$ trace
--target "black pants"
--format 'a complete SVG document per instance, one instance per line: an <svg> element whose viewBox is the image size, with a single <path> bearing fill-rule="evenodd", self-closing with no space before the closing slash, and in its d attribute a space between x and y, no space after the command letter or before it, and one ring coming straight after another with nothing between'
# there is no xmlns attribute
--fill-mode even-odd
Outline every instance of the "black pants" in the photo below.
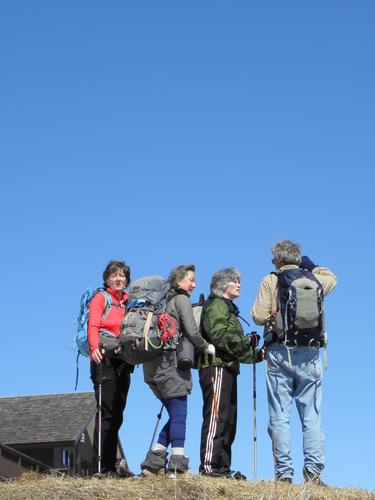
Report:
<svg viewBox="0 0 375 500"><path fill-rule="evenodd" d="M237 375L231 372L225 368L213 366L209 368L203 368L199 370L200 385L202 390L203 400L203 421L201 435L200 458L200 472L208 474L212 474L225 475L230 473L231 459L231 449L236 433L237 411ZM215 396L218 412L218 421L215 414L215 409L213 393Z"/></svg>
<svg viewBox="0 0 375 500"><path fill-rule="evenodd" d="M101 392L102 406L101 419L102 429L101 438L102 446L101 450L102 460L101 464L103 470L114 470L115 466L117 450L118 434L120 428L123 421L123 412L125 408L130 382L130 376L131 370L130 366L120 359L106 356L99 366L93 361L90 366L91 372L91 378L94 384L95 394L98 407L99 407L99 386L101 382ZM94 441L94 448L98 453L98 422L99 414L98 412L95 426Z"/></svg>

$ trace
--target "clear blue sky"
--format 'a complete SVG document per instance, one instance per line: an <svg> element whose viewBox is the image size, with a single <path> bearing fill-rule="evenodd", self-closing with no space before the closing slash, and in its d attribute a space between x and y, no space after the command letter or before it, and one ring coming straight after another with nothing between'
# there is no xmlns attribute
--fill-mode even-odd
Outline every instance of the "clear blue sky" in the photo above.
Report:
<svg viewBox="0 0 375 500"><path fill-rule="evenodd" d="M326 436L326 482L335 486L357 486L374 489L374 370L372 357L374 282L374 162L375 144L374 1L194 1L94 1L2 0L0 7L0 102L1 222L2 330L1 395L26 395L73 391L76 364L72 341L80 294L88 287L100 286L102 269L110 258L123 258L130 264L134 278L149 274L166 275L175 264L194 262L197 267L198 291L207 293L211 274L222 267L235 265L242 273L242 293L237 305L247 319L261 279L272 269L270 246L285 237L300 242L304 252L319 264L329 266L339 277L339 286L326 302L327 324L330 341L324 385L323 423ZM121 437L131 468L137 472L149 445L159 406L137 368L133 378ZM237 438L233 450L233 466L252 478L252 369L244 365L239 380L239 410ZM258 478L273 478L271 445L266 430L268 417L263 366L258 365ZM193 393L190 397L186 449L194 473L198 469L201 396L196 372ZM302 481L301 427L294 412L292 426L296 481ZM91 390L87 360L82 360L79 390Z"/></svg>

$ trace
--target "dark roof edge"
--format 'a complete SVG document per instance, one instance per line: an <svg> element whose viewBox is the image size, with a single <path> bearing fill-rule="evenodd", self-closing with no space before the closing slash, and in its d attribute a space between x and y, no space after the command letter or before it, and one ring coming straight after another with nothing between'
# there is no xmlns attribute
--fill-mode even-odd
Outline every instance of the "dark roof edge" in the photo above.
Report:
<svg viewBox="0 0 375 500"><path fill-rule="evenodd" d="M96 407L95 409L86 421L84 425L81 429L78 435L76 436L75 441L75 445L77 444L80 439L81 435L85 432L88 426L91 421L95 416L98 411Z"/></svg>
<svg viewBox="0 0 375 500"><path fill-rule="evenodd" d="M94 391L79 391L74 392L69 392L55 393L39 394L25 395L5 396L1 396L0 399L17 398L29 398L33 397L50 396L54 396L71 395L75 394L79 395L88 394L93 394L94 396Z"/></svg>
<svg viewBox="0 0 375 500"><path fill-rule="evenodd" d="M45 470L49 470L50 468L49 466L40 461L13 448L7 445L0 443L0 449L14 454L39 466L45 469Z"/></svg>

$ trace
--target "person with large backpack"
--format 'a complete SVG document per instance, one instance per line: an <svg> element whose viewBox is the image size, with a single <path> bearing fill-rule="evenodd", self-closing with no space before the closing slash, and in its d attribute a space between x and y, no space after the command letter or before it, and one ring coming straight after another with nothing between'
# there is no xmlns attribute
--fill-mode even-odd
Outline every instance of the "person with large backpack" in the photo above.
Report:
<svg viewBox="0 0 375 500"><path fill-rule="evenodd" d="M189 459L184 455L184 448L186 429L187 407L187 396L192 392L192 380L191 371L187 363L178 364L178 353L182 348L183 340L187 339L198 349L214 355L215 349L201 336L194 319L190 297L196 285L194 265L179 265L172 270L168 278L170 290L166 307L166 311L176 321L176 343L168 343L160 349L160 353L154 360L143 363L144 379L158 399L163 403L170 417L159 434L156 444L148 451L145 459L141 465L142 475L155 474L166 470L171 474L188 472ZM168 462L167 458L169 445L171 445L171 455Z"/></svg>
<svg viewBox="0 0 375 500"><path fill-rule="evenodd" d="M246 479L238 470L235 474L231 470L231 452L236 433L237 417L237 377L240 370L240 363L251 363L262 361L261 351L256 348L260 337L255 333L246 336L239 320L239 308L232 302L240 296L240 272L234 268L227 268L212 274L209 297L203 306L201 321L201 329L203 337L214 345L216 352L215 356L202 355L199 365L199 378L203 399L203 420L201 432L200 457L200 465L199 470L201 474L213 477L223 478Z"/></svg>
<svg viewBox="0 0 375 500"><path fill-rule="evenodd" d="M98 290L89 303L88 330L88 340L90 352L90 370L98 408L98 416L96 420L94 446L98 451L99 472L112 477L118 476L115 466L117 453L118 433L122 423L133 367L124 361L117 352L116 343L120 334L120 327L125 314L128 296L124 289L130 284L130 268L126 263L120 260L110 260L103 273L103 288Z"/></svg>
<svg viewBox="0 0 375 500"><path fill-rule="evenodd" d="M301 256L300 245L289 240L283 240L272 246L273 262L276 269L263 279L255 302L252 309L252 317L256 324L265 326L264 335L266 354L266 377L269 413L268 432L271 438L275 464L275 479L291 483L294 472L290 448L290 417L293 398L296 404L302 426L304 462L303 476L305 481L324 485L320 477L324 467L324 438L321 426L322 374L319 348L324 347L327 340L324 325L324 297L333 290L337 282L335 275L326 267L317 266L306 256Z"/></svg>

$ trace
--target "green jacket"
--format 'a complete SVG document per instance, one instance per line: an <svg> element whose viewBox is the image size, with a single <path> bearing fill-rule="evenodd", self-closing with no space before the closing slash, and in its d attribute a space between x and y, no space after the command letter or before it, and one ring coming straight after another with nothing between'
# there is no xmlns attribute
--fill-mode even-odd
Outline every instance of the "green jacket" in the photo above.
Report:
<svg viewBox="0 0 375 500"><path fill-rule="evenodd" d="M209 298L203 307L202 314L202 333L206 340L214 345L216 350L216 355L211 364L215 366L225 367L236 374L240 373L239 372L240 363L253 363L253 351L249 337L245 335L241 324L238 318L238 308L228 299L214 297L216 298ZM199 368L210 367L208 356L203 354L201 357ZM257 348L255 362L258 362L257 355L259 351Z"/></svg>

